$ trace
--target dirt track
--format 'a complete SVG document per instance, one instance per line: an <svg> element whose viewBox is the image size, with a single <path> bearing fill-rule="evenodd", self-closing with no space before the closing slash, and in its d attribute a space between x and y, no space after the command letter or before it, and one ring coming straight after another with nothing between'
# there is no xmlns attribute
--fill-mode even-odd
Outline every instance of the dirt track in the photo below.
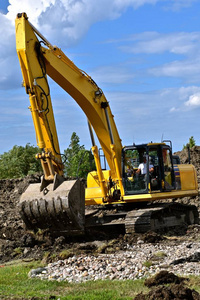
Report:
<svg viewBox="0 0 200 300"><path fill-rule="evenodd" d="M39 176L31 176L24 179L0 180L0 264L3 264L8 261L15 259L27 259L25 260L39 259L48 262L58 258L63 249L67 249L76 253L81 252L90 253L94 251L104 251L106 254L108 244L109 251L113 251L113 252L124 249L127 243L134 244L138 237L136 234L128 237L120 235L112 234L98 233L98 240L104 240L104 249L102 250L94 248L94 243L91 242L96 238L94 234L89 234L81 239L66 239L61 237L54 239L44 232L38 232L36 235L25 230L21 219L17 210L17 204L21 195L29 184L40 181ZM191 162L196 166L198 178L200 184L200 147L196 146L191 151ZM160 287L156 289L157 293L161 295L160 298L150 295L148 299L173 299L171 295L175 294L175 287L172 286L172 291L165 287L161 292ZM159 242L159 235L147 235L140 236L146 242ZM183 235L184 231L176 232L177 235L182 236L182 239L191 239L192 236L197 237L197 233L191 229L189 234ZM194 204L199 208L200 206L198 197L192 198L194 199L186 198L180 200L184 203L190 203ZM187 150L177 153L180 157L182 163L187 163ZM194 298L176 298L179 299L200 299L195 293ZM110 239L115 240L112 244L112 249L110 249L109 242ZM136 299L144 299L142 294L141 296ZM186 294L191 292L185 291ZM164 297L165 294L169 296Z"/></svg>

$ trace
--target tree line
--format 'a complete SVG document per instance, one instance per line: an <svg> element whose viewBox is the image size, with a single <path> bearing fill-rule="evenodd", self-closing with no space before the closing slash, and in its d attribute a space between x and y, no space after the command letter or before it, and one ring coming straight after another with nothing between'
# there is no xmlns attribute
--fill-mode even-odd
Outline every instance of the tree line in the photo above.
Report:
<svg viewBox="0 0 200 300"><path fill-rule="evenodd" d="M35 158L35 155L40 152L40 149L27 143L25 147L16 145L10 150L0 155L0 179L22 178L28 175L39 173L43 174L42 173L42 168L39 160ZM82 178L86 178L87 174L91 171L96 169L93 156L91 151L85 149L84 145L80 145L80 140L76 133L73 131L71 138L69 146L64 152L63 156L64 170L64 175L70 177Z"/></svg>
<svg viewBox="0 0 200 300"><path fill-rule="evenodd" d="M37 147L33 146L28 143L25 147L15 145L12 149L5 153L0 155L0 179L22 178L28 175L39 173L43 174L42 173L42 168L39 160L35 158L35 155L41 150ZM76 133L73 131L71 138L69 146L64 152L63 158L64 168L64 175L68 177L82 178L86 178L88 173L89 172L96 169L93 156L91 151L85 149L84 145L80 145L80 140ZM195 141L193 136L191 136L188 143L185 145L183 145L183 149L192 147L196 145Z"/></svg>

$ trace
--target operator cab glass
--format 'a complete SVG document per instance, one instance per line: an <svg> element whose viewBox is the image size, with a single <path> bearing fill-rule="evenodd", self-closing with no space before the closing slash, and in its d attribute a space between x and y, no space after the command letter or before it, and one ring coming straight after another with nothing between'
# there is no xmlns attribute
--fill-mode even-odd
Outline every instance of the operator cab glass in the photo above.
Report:
<svg viewBox="0 0 200 300"><path fill-rule="evenodd" d="M123 161L122 167L123 169L123 183L126 195L136 194L141 193L148 193L162 191L170 191L175 189L175 185L173 165L172 158L171 149L168 145L162 144L147 144L149 145L129 146L124 148L122 153Z"/></svg>

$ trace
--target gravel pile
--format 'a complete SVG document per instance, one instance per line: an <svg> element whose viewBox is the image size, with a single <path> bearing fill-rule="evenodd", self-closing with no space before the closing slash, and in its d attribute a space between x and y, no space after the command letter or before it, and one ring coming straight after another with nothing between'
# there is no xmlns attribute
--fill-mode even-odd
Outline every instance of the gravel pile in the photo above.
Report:
<svg viewBox="0 0 200 300"><path fill-rule="evenodd" d="M69 257L68 259L62 260L49 264L47 267L43 268L34 269L29 272L29 277L33 278L36 277L42 279L73 282L79 283L89 280L108 279L113 280L115 279L120 280L137 279L154 275L162 270L166 270L178 275L200 275L200 249L200 242L184 242L177 245L167 245L163 243L153 244L145 244L141 239L135 245L127 246L127 250L118 252L114 254L101 254L97 256L91 255L82 255Z"/></svg>

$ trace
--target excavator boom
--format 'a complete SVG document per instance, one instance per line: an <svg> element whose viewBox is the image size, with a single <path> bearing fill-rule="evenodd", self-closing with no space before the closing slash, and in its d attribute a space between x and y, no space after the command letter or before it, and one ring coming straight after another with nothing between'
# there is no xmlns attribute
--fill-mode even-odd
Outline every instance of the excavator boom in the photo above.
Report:
<svg viewBox="0 0 200 300"><path fill-rule="evenodd" d="M71 95L84 112L88 119L97 136L104 153L113 177L117 177L116 173L116 169L113 162L112 155L111 144L115 145L115 150L118 162L120 161L121 157L122 144L107 100L101 89L97 85L91 77L81 70L58 48L51 45L30 23L25 13L17 15L16 24L16 46L24 81L24 85L31 101L35 101L31 106L38 144L39 148L45 148L47 152L51 151L54 156L60 161L59 148L52 107L49 92L49 88L46 76L47 74L64 89L67 93ZM44 39L40 43L37 37L38 33ZM121 172L121 164L118 163L118 168ZM42 46L44 42L45 46Z"/></svg>

